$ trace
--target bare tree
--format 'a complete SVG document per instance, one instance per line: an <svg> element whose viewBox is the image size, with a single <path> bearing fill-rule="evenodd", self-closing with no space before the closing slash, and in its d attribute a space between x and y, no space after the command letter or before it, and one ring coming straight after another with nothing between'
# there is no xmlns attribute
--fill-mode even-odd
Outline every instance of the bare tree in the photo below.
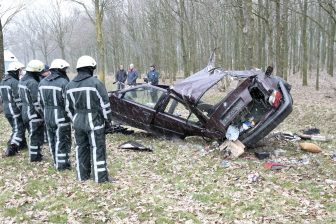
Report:
<svg viewBox="0 0 336 224"><path fill-rule="evenodd" d="M25 8L25 4L22 2L17 3L13 2L9 7L5 8L0 3L0 73L2 77L5 72L4 69L5 69L4 62L4 40L3 31L8 24L12 21L15 16ZM3 17L7 16L7 18L6 19Z"/></svg>

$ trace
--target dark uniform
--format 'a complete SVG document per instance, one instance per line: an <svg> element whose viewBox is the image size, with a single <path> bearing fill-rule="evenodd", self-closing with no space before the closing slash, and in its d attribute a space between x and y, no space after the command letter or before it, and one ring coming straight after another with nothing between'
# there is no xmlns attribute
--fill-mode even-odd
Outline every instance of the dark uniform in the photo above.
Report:
<svg viewBox="0 0 336 224"><path fill-rule="evenodd" d="M117 82L117 88L118 90L123 89L124 89L125 85L125 82L127 78L127 74L125 70L123 69L119 69L116 74L115 78Z"/></svg>
<svg viewBox="0 0 336 224"><path fill-rule="evenodd" d="M73 122L73 125L75 132L77 171L78 179L82 181L89 179L92 165L93 178L97 183L108 181L108 174L106 160L105 125L106 120L111 120L111 112L108 94L103 84L98 79L93 77L93 73L94 67L86 67L78 68L79 61L77 67L78 75L66 86L66 109Z"/></svg>
<svg viewBox="0 0 336 224"><path fill-rule="evenodd" d="M25 131L21 115L20 107L21 105L21 101L19 97L18 90L19 76L18 71L8 71L8 75L5 76L1 82L0 87L0 94L2 99L4 115L10 124L12 128L12 133L8 142L8 147L5 153L5 156L12 156L16 154L18 150L22 149L26 147Z"/></svg>
<svg viewBox="0 0 336 224"><path fill-rule="evenodd" d="M25 125L28 129L29 133L29 157L31 162L36 162L42 160L41 147L44 141L44 124L42 116L42 112L38 102L38 82L40 77L40 72L32 72L28 70L29 64L28 63L26 75L19 81L19 94L22 101L22 118Z"/></svg>
<svg viewBox="0 0 336 224"><path fill-rule="evenodd" d="M70 121L65 110L65 88L69 81L69 79L64 70L64 72L58 69L51 69L51 74L47 77L42 80L39 85L39 102L43 110L45 123L46 124L49 146L50 150L54 163L55 168L58 170L62 170L70 168L69 154L71 147L71 128Z"/></svg>

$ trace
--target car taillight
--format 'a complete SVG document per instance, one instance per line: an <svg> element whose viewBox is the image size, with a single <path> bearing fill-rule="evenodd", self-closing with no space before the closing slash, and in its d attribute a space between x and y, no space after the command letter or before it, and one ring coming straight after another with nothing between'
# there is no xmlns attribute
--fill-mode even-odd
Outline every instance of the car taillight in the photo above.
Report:
<svg viewBox="0 0 336 224"><path fill-rule="evenodd" d="M281 95L280 91L274 90L269 98L269 102L274 108L278 108L280 104L281 96Z"/></svg>

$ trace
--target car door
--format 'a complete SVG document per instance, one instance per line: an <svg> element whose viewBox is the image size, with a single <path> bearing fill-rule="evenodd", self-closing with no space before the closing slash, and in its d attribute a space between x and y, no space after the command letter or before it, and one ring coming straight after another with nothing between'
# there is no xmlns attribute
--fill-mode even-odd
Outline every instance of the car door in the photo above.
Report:
<svg viewBox="0 0 336 224"><path fill-rule="evenodd" d="M187 106L183 103L174 97L170 96L165 106L159 110L155 116L153 125L157 130L162 132L166 134L177 135L183 137L191 135L202 135L202 125L201 123L195 114L191 113Z"/></svg>
<svg viewBox="0 0 336 224"><path fill-rule="evenodd" d="M118 113L119 118L130 125L142 129L149 130L156 112L155 107L159 98L163 95L164 91L158 88L148 85L143 85L125 91L124 90L119 100L117 100L113 106L117 107Z"/></svg>

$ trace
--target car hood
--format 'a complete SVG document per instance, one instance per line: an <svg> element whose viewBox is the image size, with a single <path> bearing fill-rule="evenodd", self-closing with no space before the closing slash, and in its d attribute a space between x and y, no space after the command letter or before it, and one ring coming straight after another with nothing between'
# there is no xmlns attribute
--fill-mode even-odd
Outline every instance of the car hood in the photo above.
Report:
<svg viewBox="0 0 336 224"><path fill-rule="evenodd" d="M264 73L260 70L256 69L240 71L226 71L220 68L212 68L208 66L200 71L192 75L178 83L169 88L174 92L179 95L185 100L193 104L197 104L199 100L204 94L207 91L213 86L226 76L241 78L245 78L258 75Z"/></svg>

